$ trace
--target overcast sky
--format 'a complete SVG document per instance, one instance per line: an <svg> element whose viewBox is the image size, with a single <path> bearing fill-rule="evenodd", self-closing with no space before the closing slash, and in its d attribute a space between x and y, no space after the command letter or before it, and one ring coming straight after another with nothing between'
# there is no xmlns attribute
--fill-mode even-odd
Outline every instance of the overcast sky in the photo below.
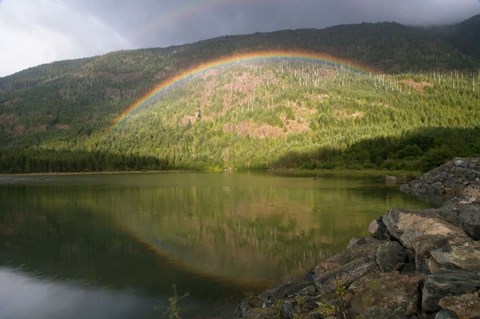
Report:
<svg viewBox="0 0 480 319"><path fill-rule="evenodd" d="M175 44L187 43L216 36L301 28L321 28L337 24L386 21L394 21L411 25L424 25L453 23L458 22L480 13L480 0L0 0L0 77L40 64L58 60L77 58L101 54L116 50L149 47L163 47Z"/></svg>

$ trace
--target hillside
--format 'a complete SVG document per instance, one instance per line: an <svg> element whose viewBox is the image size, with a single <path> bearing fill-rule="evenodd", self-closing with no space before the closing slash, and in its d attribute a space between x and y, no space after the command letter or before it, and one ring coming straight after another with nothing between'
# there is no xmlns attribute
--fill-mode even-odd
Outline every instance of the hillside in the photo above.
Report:
<svg viewBox="0 0 480 319"><path fill-rule="evenodd" d="M478 76L470 76L462 79L439 74L427 75L374 76L316 63L274 61L276 62L247 63L224 69L217 69L164 94L158 101L148 105L108 132L104 145L112 152L124 154L132 153L162 158L172 167L189 167L247 168L292 166L323 167L333 166L341 160L330 154L330 150L346 150L350 157L342 164L348 167L374 166L385 168L413 169L418 166L418 155L432 156L428 151L437 151L435 142L447 136L449 146L440 150L448 150L447 158L458 152L470 151L474 147L460 147L462 139L479 131L453 134L454 130L474 129L480 122L480 109L478 105ZM367 144L350 154L347 150L362 141L382 137L390 149L383 149L378 144L371 149L379 154L369 154ZM452 132L445 134L425 131L431 128L449 128ZM425 132L417 140L406 136L421 130ZM387 167L393 159L398 167ZM469 142L474 143L479 138L472 138ZM399 140L395 145L393 136Z"/></svg>
<svg viewBox="0 0 480 319"><path fill-rule="evenodd" d="M29 69L0 79L0 171L7 172L193 168L239 169L292 166L297 167L337 167L428 168L451 154L451 143L459 146L465 157L480 150L477 138L470 139L467 146L447 138L452 133L436 134L437 130L452 130L455 134L476 137L480 121L479 96L478 56L465 54L432 33L394 23L378 23L339 26L321 30L297 30L239 36L228 36L175 47L114 52L107 55L77 60L57 62ZM337 64L298 58L247 60L230 67L212 67L162 93L151 103L116 126L112 127L122 112L158 84L199 64L240 53L279 50L294 52L323 52L343 59L333 59ZM358 143L389 144L388 153L381 157L365 151L361 157L353 150ZM388 73L414 71L398 75L370 74L362 65ZM415 139L427 139L429 143L416 143Z"/></svg>

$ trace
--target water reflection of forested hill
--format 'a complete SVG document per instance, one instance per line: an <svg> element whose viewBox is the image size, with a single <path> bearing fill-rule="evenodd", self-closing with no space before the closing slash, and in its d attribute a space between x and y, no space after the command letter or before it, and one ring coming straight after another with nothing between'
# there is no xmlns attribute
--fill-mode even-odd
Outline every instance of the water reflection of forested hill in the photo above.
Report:
<svg viewBox="0 0 480 319"><path fill-rule="evenodd" d="M217 295L235 296L244 291L249 283L219 281L213 276L197 274L190 274L189 270L167 256L138 241L127 232L120 228L111 214L106 211L91 210L88 206L103 200L103 196L97 197L94 190L63 189L55 187L43 188L15 187L6 188L2 186L0 194L0 266L12 267L39 277L55 278L57 280L77 279L93 285L124 289L134 289L140 292L153 295L161 293L169 296L173 284L183 287L188 286L189 294L208 298ZM204 292L205 287L211 286L213 281L216 287L206 296ZM250 288L263 287L264 283L258 283Z"/></svg>
<svg viewBox="0 0 480 319"><path fill-rule="evenodd" d="M46 187L4 187L1 193L2 210L0 232L3 238L2 261L34 266L35 271L46 271L55 267L66 276L81 276L90 280L101 280L115 284L119 276L123 277L122 284L128 285L131 271L132 283L148 290L151 285L159 285L165 282L179 282L183 271L197 274L197 281L204 276L220 277L243 284L274 279L303 271L319 259L343 249L350 238L365 233L365 226L389 206L422 206L418 202L399 195L395 190L365 185L365 179L330 178L317 180L243 175L226 176L221 174L170 174L161 179L153 173L132 178L127 175L107 178L97 185ZM109 178L120 179L121 183L114 187L108 184ZM138 271L149 273L149 279L138 279Z"/></svg>

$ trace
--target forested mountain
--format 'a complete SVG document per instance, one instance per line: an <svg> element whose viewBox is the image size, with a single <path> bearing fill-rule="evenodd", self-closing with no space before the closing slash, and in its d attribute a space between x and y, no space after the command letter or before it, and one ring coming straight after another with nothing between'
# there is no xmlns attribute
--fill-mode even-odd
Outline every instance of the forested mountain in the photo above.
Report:
<svg viewBox="0 0 480 319"><path fill-rule="evenodd" d="M8 172L108 170L129 169L215 168L318 167L366 167L424 169L451 156L479 154L480 93L479 54L474 43L466 46L477 33L478 16L457 25L446 27L441 33L438 28L421 29L393 23L343 25L320 30L299 30L224 37L174 47L114 52L101 56L41 65L0 79L0 171ZM380 72L370 73L349 67L299 59L248 60L230 67L214 67L165 91L152 102L118 125L113 126L122 112L158 84L199 64L240 53L279 50L297 52L320 52L368 66ZM453 43L447 31L464 35L464 40Z"/></svg>
<svg viewBox="0 0 480 319"><path fill-rule="evenodd" d="M435 36L445 41L463 53L471 56L480 57L480 15L477 15L461 23L453 25L434 27L428 30Z"/></svg>

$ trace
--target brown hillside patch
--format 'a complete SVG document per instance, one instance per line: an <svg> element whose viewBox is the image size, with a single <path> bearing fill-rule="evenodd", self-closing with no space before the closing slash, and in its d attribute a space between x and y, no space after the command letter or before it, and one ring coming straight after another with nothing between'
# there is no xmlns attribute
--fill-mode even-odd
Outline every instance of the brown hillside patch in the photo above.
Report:
<svg viewBox="0 0 480 319"><path fill-rule="evenodd" d="M104 95L109 98L115 101L119 101L121 98L121 92L118 88L114 88L108 87L104 89Z"/></svg>
<svg viewBox="0 0 480 319"><path fill-rule="evenodd" d="M237 124L229 122L224 125L224 131L228 133L232 133L233 132L240 136L247 136L260 139L267 138L281 137L285 137L289 134L303 133L311 130L307 121L295 120L285 120L285 129L280 127L274 126L267 124L258 124L251 121L247 121L241 122Z"/></svg>
<svg viewBox="0 0 480 319"><path fill-rule="evenodd" d="M126 73L116 74L110 73L105 76L115 82L120 83L127 82L140 79L145 76L143 72L129 72L131 73Z"/></svg>
<svg viewBox="0 0 480 319"><path fill-rule="evenodd" d="M433 87L433 84L425 81L417 82L412 79L409 79L400 81L402 83L406 84L406 85L411 87L420 92L423 92L423 89L426 87Z"/></svg>
<svg viewBox="0 0 480 319"><path fill-rule="evenodd" d="M47 125L41 124L43 125L39 125L33 128L32 131L35 132L42 132L47 131Z"/></svg>
<svg viewBox="0 0 480 319"><path fill-rule="evenodd" d="M286 126L288 133L302 133L307 132L311 130L308 122L304 121L287 120L286 122Z"/></svg>
<svg viewBox="0 0 480 319"><path fill-rule="evenodd" d="M54 126L56 127L54 128L61 130L66 130L70 128L71 126L72 125L64 124L58 124Z"/></svg>
<svg viewBox="0 0 480 319"><path fill-rule="evenodd" d="M330 96L327 94L309 94L308 97L309 99L314 101L323 102L329 99Z"/></svg>
<svg viewBox="0 0 480 319"><path fill-rule="evenodd" d="M18 137L25 135L27 132L26 128L22 125L21 124L18 124L13 128L12 132L11 132L13 136Z"/></svg>
<svg viewBox="0 0 480 319"><path fill-rule="evenodd" d="M23 98L20 97L16 97L3 103L3 106L7 108L13 107L14 105L23 101Z"/></svg>
<svg viewBox="0 0 480 319"><path fill-rule="evenodd" d="M5 113L0 115L0 126L3 130L4 134L16 138L18 138L32 132L39 132L47 130L47 125L43 124L39 124L35 126L31 126L27 127L19 122L19 117L14 114Z"/></svg>
<svg viewBox="0 0 480 319"><path fill-rule="evenodd" d="M208 109L212 104L214 97L217 93L221 95L223 107L221 111L213 116L215 117L225 115L229 110L237 106L251 103L255 98L255 92L258 86L277 82L274 74L270 72L260 75L256 75L247 71L237 73L233 75L233 79L224 85L221 85L217 76L220 72L217 70L211 70L201 75L205 82L202 87L200 95L196 97L198 100L200 109L207 112L202 115L202 120L204 115L208 115Z"/></svg>
<svg viewBox="0 0 480 319"><path fill-rule="evenodd" d="M18 116L9 113L5 113L0 115L0 127L2 127L3 131L6 135L15 136L23 135L24 134L26 130L23 126L19 124L19 121Z"/></svg>
<svg viewBox="0 0 480 319"><path fill-rule="evenodd" d="M370 105L375 106L377 106L387 108L391 108L391 106L385 103L381 102L375 102Z"/></svg>
<svg viewBox="0 0 480 319"><path fill-rule="evenodd" d="M348 112L344 110L335 110L333 113L336 118L339 119L349 119L362 118L364 115L364 113L359 111L353 112Z"/></svg>
<svg viewBox="0 0 480 319"><path fill-rule="evenodd" d="M223 109L222 113L225 114L229 110L235 106L245 104L252 101L255 97L255 91L258 86L267 84L275 84L278 82L275 78L275 76L273 73L269 72L260 76L247 72L243 72L235 77L233 82L228 83L223 86L224 91L223 102ZM244 97L238 100L238 93L241 93Z"/></svg>
<svg viewBox="0 0 480 319"><path fill-rule="evenodd" d="M203 90L199 99L199 106L201 110L205 110L210 105L211 105L213 98L217 90L218 86L218 81L214 78L213 78L207 82L203 88Z"/></svg>
<svg viewBox="0 0 480 319"><path fill-rule="evenodd" d="M2 113L4 114L0 114L0 125L6 125L10 124L10 125L14 123L18 122L18 118L16 115L9 113Z"/></svg>
<svg viewBox="0 0 480 319"><path fill-rule="evenodd" d="M181 120L181 125L187 125L191 123L192 124L199 120L200 120L200 115L201 114L197 113L193 115L185 115Z"/></svg>
<svg viewBox="0 0 480 319"><path fill-rule="evenodd" d="M287 101L286 106L291 108L294 111L296 118L307 117L314 115L319 112L318 111L318 110L314 108L307 107L300 104L292 101Z"/></svg>
<svg viewBox="0 0 480 319"><path fill-rule="evenodd" d="M204 79L206 79L210 77L214 77L218 75L219 71L218 69L211 69L213 70L208 70L202 74L201 73L201 78Z"/></svg>
<svg viewBox="0 0 480 319"><path fill-rule="evenodd" d="M226 123L224 126L224 131L228 133L234 132L240 136L249 136L253 138L257 138L261 139L265 138L286 136L287 133L281 128L272 126L267 124L263 124L259 125L251 121L244 121L246 122L241 122L237 124L231 123Z"/></svg>
<svg viewBox="0 0 480 319"><path fill-rule="evenodd" d="M261 76L254 75L250 73L246 72L242 72L242 73L236 76L233 82L228 83L224 85L224 89L228 91L234 91L244 93L252 93L258 85L269 83L275 83L275 78L273 73L268 73Z"/></svg>

